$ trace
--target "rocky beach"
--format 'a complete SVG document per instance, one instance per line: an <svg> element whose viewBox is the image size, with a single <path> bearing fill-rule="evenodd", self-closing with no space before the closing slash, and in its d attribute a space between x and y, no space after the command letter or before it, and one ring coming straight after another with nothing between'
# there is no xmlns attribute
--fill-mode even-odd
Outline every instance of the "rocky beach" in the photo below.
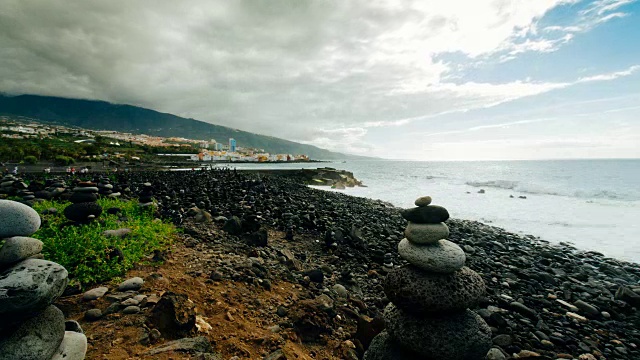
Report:
<svg viewBox="0 0 640 360"><path fill-rule="evenodd" d="M489 359L638 359L640 339L640 266L562 244L554 245L533 236L523 236L477 222L457 219L455 208L449 208L446 218L425 216L417 210L402 210L388 203L313 189L295 177L228 170L201 171L157 172L49 176L35 174L3 179L0 193L31 206L40 199L70 200L81 213L64 213L77 226L100 215L94 204L94 197L115 197L139 201L142 206L153 207L159 218L169 219L184 230L173 251L155 256L168 259L159 269L144 265L127 274L136 279L126 284L96 284L91 294L68 290L56 303L68 318L79 320L89 340L87 358L117 358L156 356L190 344L186 352L199 353L205 358L334 358L361 359L377 334L376 343L392 341L410 345L421 328L408 326L399 331L388 319L411 319L433 310L448 313L449 320L485 331ZM408 278L420 283L432 292L409 297L389 290L389 281L401 287ZM431 246L439 244L443 262L421 266L420 247ZM254 319L248 327L268 340L257 341L237 329L229 330L227 323L239 323L241 319ZM172 274L181 270L182 284L164 285L157 273ZM129 326L147 336L132 335L114 346L110 342ZM136 353L109 357L107 346L126 348L127 340ZM168 319L160 315L185 307L187 316ZM390 302L400 307L416 308L414 313L398 313L399 309L387 308ZM437 204L447 207L447 198L438 198ZM111 336L104 335L105 322L112 332ZM41 214L45 222L56 214ZM430 206L425 199L415 205ZM423 353L423 358L433 358L434 354ZM461 358L478 359L476 354ZM236 305L224 307L216 302Z"/></svg>

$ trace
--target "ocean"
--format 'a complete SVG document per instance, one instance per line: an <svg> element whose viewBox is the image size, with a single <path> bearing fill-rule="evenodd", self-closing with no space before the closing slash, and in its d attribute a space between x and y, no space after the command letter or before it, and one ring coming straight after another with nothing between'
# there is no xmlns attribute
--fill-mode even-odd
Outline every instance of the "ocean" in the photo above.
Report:
<svg viewBox="0 0 640 360"><path fill-rule="evenodd" d="M430 162L379 160L363 160L317 164L234 164L237 169L313 168L326 166L350 171L367 186L335 191L351 195L383 200L400 207L410 207L418 196L428 195L433 196L433 203L446 207L452 217L478 221L503 228L514 233L534 235L553 243L564 242L570 243L580 249L597 251L611 257L640 263L640 159L620 160L606 160L480 161L458 162ZM325 186L316 188L328 190Z"/></svg>

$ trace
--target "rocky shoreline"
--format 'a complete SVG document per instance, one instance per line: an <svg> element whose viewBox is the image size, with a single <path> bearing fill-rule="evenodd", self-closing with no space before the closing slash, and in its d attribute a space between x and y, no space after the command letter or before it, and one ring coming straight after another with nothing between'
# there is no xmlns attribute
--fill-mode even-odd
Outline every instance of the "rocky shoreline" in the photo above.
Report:
<svg viewBox="0 0 640 360"><path fill-rule="evenodd" d="M282 256L289 265L285 272L273 270L270 274L307 287L312 294L326 294L337 285L344 287L353 298L361 299L360 314L379 319L389 301L385 296L382 278L391 268L407 264L397 254L397 246L408 223L401 217L401 210L385 202L348 196L343 194L312 189L293 178L226 170L191 172L140 172L117 175L112 182L115 192L134 199L149 181L153 187L158 214L184 226L186 234L193 233L198 242L206 242L205 238L184 221L195 216L222 224L227 234L222 240L252 248L268 248L272 240L258 233L260 228L285 232L287 241L296 245L296 252ZM461 247L466 254L466 266L475 271L483 278L488 290L474 310L491 326L492 347L488 359L522 358L537 359L640 359L640 315L640 265L607 258L597 252L581 251L568 244L553 245L532 236L522 236L474 221L455 219L455 209L449 209L454 218L446 221L450 231L448 239ZM30 185L22 190L53 191L42 179L41 175L29 174ZM353 334L352 338L360 343L359 356L374 336ZM242 281L252 281L251 276L236 279ZM220 270L222 277L235 275ZM65 189L56 196L64 199ZM439 204L446 205L446 199L440 199Z"/></svg>

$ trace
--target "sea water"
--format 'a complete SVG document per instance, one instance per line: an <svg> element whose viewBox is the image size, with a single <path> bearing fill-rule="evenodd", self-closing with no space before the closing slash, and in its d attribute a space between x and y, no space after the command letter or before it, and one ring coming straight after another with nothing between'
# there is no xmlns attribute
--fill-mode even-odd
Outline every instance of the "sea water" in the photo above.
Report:
<svg viewBox="0 0 640 360"><path fill-rule="evenodd" d="M364 160L315 164L241 164L233 166L239 169L312 168L327 166L350 171L367 186L337 190L346 194L387 201L399 207L410 207L418 196L431 195L435 204L445 206L454 218L473 220L500 227L515 233L534 235L551 242L569 242L581 249L598 251L608 256L640 263L640 160L628 160L567 160L519 161L427 162L379 160Z"/></svg>

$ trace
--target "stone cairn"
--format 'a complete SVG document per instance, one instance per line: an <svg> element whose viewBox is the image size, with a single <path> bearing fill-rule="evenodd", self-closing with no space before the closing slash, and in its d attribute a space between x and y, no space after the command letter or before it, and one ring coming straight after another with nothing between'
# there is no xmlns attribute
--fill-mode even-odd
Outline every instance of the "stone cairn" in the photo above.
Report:
<svg viewBox="0 0 640 360"><path fill-rule="evenodd" d="M139 200L140 206L144 207L151 206L153 205L154 195L153 191L152 184L148 182L145 182L141 191L139 194Z"/></svg>
<svg viewBox="0 0 640 360"><path fill-rule="evenodd" d="M415 200L416 207L402 211L402 216L409 221L404 238L398 245L399 255L410 264L391 270L385 280L384 291L391 302L386 308L384 314L387 329L374 338L365 356L364 360L393 359L428 359L467 360L484 359L491 346L491 330L480 316L467 308L475 306L485 291L485 284L478 274L464 265L466 260L465 254L459 246L448 240L449 230L445 222L450 216L444 207L431 205L431 198L427 196Z"/></svg>
<svg viewBox="0 0 640 360"><path fill-rule="evenodd" d="M27 360L83 360L87 349L87 339L76 321L65 321L62 311L52 304L63 292L68 282L68 274L65 268L54 262L42 260L43 243L36 239L29 237L39 229L41 220L37 212L28 206L14 201L0 200L0 238L5 240L0 250L0 320L0 360L14 359Z"/></svg>
<svg viewBox="0 0 640 360"><path fill-rule="evenodd" d="M99 190L95 183L91 182L79 182L73 191L69 201L73 203L64 209L64 214L66 218L74 222L81 223L86 223L100 216L103 210L101 206L96 203Z"/></svg>

